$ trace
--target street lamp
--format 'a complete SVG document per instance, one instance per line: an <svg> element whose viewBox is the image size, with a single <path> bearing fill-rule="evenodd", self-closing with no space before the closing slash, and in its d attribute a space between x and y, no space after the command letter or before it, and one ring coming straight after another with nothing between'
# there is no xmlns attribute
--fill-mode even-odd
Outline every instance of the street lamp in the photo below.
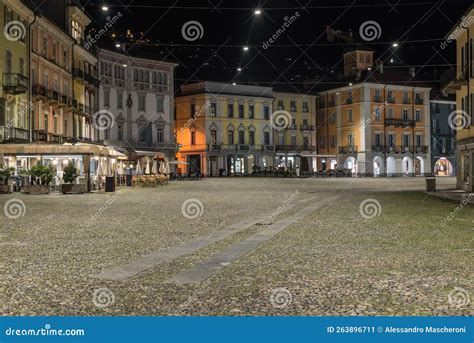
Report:
<svg viewBox="0 0 474 343"><path fill-rule="evenodd" d="M242 70L239 66L237 69L238 72L242 71Z"/></svg>
<svg viewBox="0 0 474 343"><path fill-rule="evenodd" d="M394 47L398 47L398 43L393 43L392 46Z"/></svg>
<svg viewBox="0 0 474 343"><path fill-rule="evenodd" d="M260 9L256 9L254 12L255 15L260 15L262 13Z"/></svg>
<svg viewBox="0 0 474 343"><path fill-rule="evenodd" d="M102 6L102 11L108 11L108 7L106 6Z"/></svg>
<svg viewBox="0 0 474 343"><path fill-rule="evenodd" d="M244 46L243 49L244 51L248 51L249 49L249 47L248 46Z"/></svg>

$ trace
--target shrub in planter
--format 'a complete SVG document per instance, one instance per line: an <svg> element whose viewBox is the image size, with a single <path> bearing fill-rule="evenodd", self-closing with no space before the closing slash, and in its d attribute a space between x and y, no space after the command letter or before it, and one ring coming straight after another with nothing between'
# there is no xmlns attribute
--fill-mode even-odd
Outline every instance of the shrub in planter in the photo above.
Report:
<svg viewBox="0 0 474 343"><path fill-rule="evenodd" d="M31 184L24 187L24 192L31 194L49 194L49 185L53 178L53 172L52 168L46 166L38 165L31 168L29 172L31 176Z"/></svg>
<svg viewBox="0 0 474 343"><path fill-rule="evenodd" d="M0 193L9 193L9 189L8 182L10 177L14 172L14 168L6 168L4 169L0 169Z"/></svg>
<svg viewBox="0 0 474 343"><path fill-rule="evenodd" d="M84 184L76 184L75 181L77 177L78 176L77 171L73 164L74 163L70 163L64 168L63 181L66 183L62 183L60 187L60 191L64 194L68 193L81 194L86 192L86 185Z"/></svg>

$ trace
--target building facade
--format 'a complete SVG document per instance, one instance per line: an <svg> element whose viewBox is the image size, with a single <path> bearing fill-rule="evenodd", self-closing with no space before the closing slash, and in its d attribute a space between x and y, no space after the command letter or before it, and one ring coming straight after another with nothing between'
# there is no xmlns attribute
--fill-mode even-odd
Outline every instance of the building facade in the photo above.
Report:
<svg viewBox="0 0 474 343"><path fill-rule="evenodd" d="M205 176L249 175L257 168L273 167L274 154L273 130L271 122L273 95L271 88L265 87L236 85L210 82L201 82L182 86L180 94L176 99L176 134L180 149L177 155L179 161L187 164L185 168L181 168L181 172L188 173L199 171Z"/></svg>
<svg viewBox="0 0 474 343"><path fill-rule="evenodd" d="M433 175L438 176L456 176L457 165L455 153L456 145L456 132L449 124L450 115L456 108L456 102L448 97L441 95L431 99L430 103L431 119L431 162Z"/></svg>
<svg viewBox="0 0 474 343"><path fill-rule="evenodd" d="M474 18L474 4L458 22L448 35L448 42L456 40L456 67L453 71L452 80L445 88L449 91L455 92L456 96L456 118L453 122L452 126L456 131L456 154L458 163L457 176L457 188L470 192L474 192L474 124L473 120L474 108L474 63L473 52L474 42L473 38Z"/></svg>
<svg viewBox="0 0 474 343"><path fill-rule="evenodd" d="M153 154L153 152L164 152L170 160L175 158L176 146L174 136L174 71L176 64L149 59L137 58L103 49L99 51L100 69L100 94L99 109L112 112L113 118L113 124L109 129L99 131L99 137L106 144L126 150L133 154L142 155Z"/></svg>
<svg viewBox="0 0 474 343"><path fill-rule="evenodd" d="M0 143L7 142L28 142L30 139L30 132L31 122L30 118L29 83L28 71L29 69L29 45L30 37L28 29L30 24L33 19L33 13L25 6L21 2L12 0L5 0L0 3L0 27L2 30L0 37L0 54L1 58L4 62L0 69L0 79L2 83L0 90Z"/></svg>
<svg viewBox="0 0 474 343"><path fill-rule="evenodd" d="M317 153L316 144L316 95L295 93L273 92L274 99L273 108L277 111L285 111L289 113L291 117L291 121L286 129L280 130L274 130L275 149L276 167L284 167L293 170L297 170L302 173L311 172L317 169L316 158Z"/></svg>
<svg viewBox="0 0 474 343"><path fill-rule="evenodd" d="M320 157L318 161L318 169L342 169L351 170L353 174L381 176L422 175L429 174L431 170L430 139L430 123L429 88L364 82L322 92L318 101L317 127L318 149Z"/></svg>

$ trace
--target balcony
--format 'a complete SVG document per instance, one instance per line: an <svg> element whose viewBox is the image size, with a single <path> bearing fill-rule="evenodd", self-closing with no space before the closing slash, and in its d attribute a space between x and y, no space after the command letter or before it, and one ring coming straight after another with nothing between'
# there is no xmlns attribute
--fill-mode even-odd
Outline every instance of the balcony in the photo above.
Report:
<svg viewBox="0 0 474 343"><path fill-rule="evenodd" d="M61 98L59 92L51 89L50 88L47 92L47 97L51 104L55 104L59 103Z"/></svg>
<svg viewBox="0 0 474 343"><path fill-rule="evenodd" d="M207 148L208 151L221 151L221 144L209 144Z"/></svg>
<svg viewBox="0 0 474 343"><path fill-rule="evenodd" d="M85 104L79 103L78 102L78 107L77 105L78 110L80 113L84 113L85 106L83 105Z"/></svg>
<svg viewBox="0 0 474 343"><path fill-rule="evenodd" d="M86 73L84 73L84 78L86 82L90 85L96 85L98 82L98 78L94 75Z"/></svg>
<svg viewBox="0 0 474 343"><path fill-rule="evenodd" d="M296 112L297 110L297 108L293 106L290 106L290 111L292 112Z"/></svg>
<svg viewBox="0 0 474 343"><path fill-rule="evenodd" d="M391 104L395 103L395 98L393 97L387 97L387 103L391 103Z"/></svg>
<svg viewBox="0 0 474 343"><path fill-rule="evenodd" d="M314 131L314 125L308 125L302 124L304 125L300 125L300 130L303 131Z"/></svg>
<svg viewBox="0 0 474 343"><path fill-rule="evenodd" d="M302 112L304 113L308 113L309 112L309 108L307 107L302 107Z"/></svg>
<svg viewBox="0 0 474 343"><path fill-rule="evenodd" d="M372 151L375 152L386 152L386 146L384 145L372 145Z"/></svg>
<svg viewBox="0 0 474 343"><path fill-rule="evenodd" d="M467 86L469 81L468 72L468 66L460 67L462 66L456 66L458 67L447 70L441 77L441 88L449 92L455 92L456 90L460 90L462 86Z"/></svg>
<svg viewBox="0 0 474 343"><path fill-rule="evenodd" d="M417 153L428 153L429 151L429 147L427 146L416 146L415 149Z"/></svg>
<svg viewBox="0 0 474 343"><path fill-rule="evenodd" d="M403 104L410 104L411 102L409 98L403 98L402 101Z"/></svg>
<svg viewBox="0 0 474 343"><path fill-rule="evenodd" d="M34 86L33 84L32 90L33 96L39 98L46 98L47 96L47 91L46 87L41 84L35 84Z"/></svg>
<svg viewBox="0 0 474 343"><path fill-rule="evenodd" d="M10 94L15 94L13 95L25 93L28 91L28 78L18 73L4 73L3 76L3 88L4 92Z"/></svg>
<svg viewBox="0 0 474 343"><path fill-rule="evenodd" d="M385 124L386 126L403 127L412 127L412 128L416 126L416 122L413 120L408 120L398 119L388 118L390 119L385 119Z"/></svg>
<svg viewBox="0 0 474 343"><path fill-rule="evenodd" d="M84 75L84 71L81 69L77 68L73 68L72 72L73 76L73 78L79 79L80 81L84 81L85 76Z"/></svg>
<svg viewBox="0 0 474 343"><path fill-rule="evenodd" d="M61 95L60 100L60 105L61 107L65 107L69 105L69 97L66 95Z"/></svg>
<svg viewBox="0 0 474 343"><path fill-rule="evenodd" d="M339 150L339 154L346 154L357 153L358 149L357 146L340 146L338 150Z"/></svg>
<svg viewBox="0 0 474 343"><path fill-rule="evenodd" d="M275 148L276 152L297 152L302 150L302 146L298 145L276 145Z"/></svg>
<svg viewBox="0 0 474 343"><path fill-rule="evenodd" d="M262 148L261 146L262 151L269 151L274 152L275 150L275 146L273 145L264 144L263 146L262 144Z"/></svg>
<svg viewBox="0 0 474 343"><path fill-rule="evenodd" d="M243 151L249 151L250 149L250 145L243 144L239 144L238 146L238 150Z"/></svg>
<svg viewBox="0 0 474 343"><path fill-rule="evenodd" d="M374 102L380 102L378 103L382 102L382 97L380 96L374 96L373 99Z"/></svg>
<svg viewBox="0 0 474 343"><path fill-rule="evenodd" d="M353 104L353 99L351 98L347 98L345 102L345 104Z"/></svg>
<svg viewBox="0 0 474 343"><path fill-rule="evenodd" d="M3 141L18 142L28 142L29 140L29 131L25 129L15 128L12 127L8 128L0 128L3 132L3 136L1 133L0 137L3 137Z"/></svg>
<svg viewBox="0 0 474 343"><path fill-rule="evenodd" d="M76 99L72 99L72 105L73 109L77 110L78 108L78 101Z"/></svg>
<svg viewBox="0 0 474 343"><path fill-rule="evenodd" d="M424 102L423 99L417 98L419 99L415 99L415 105L423 105Z"/></svg>
<svg viewBox="0 0 474 343"><path fill-rule="evenodd" d="M297 130L297 125L296 124L292 124L288 126L288 130Z"/></svg>
<svg viewBox="0 0 474 343"><path fill-rule="evenodd" d="M46 132L42 130L35 130L33 133L33 140L36 141L44 142L48 142L48 136L47 132Z"/></svg>

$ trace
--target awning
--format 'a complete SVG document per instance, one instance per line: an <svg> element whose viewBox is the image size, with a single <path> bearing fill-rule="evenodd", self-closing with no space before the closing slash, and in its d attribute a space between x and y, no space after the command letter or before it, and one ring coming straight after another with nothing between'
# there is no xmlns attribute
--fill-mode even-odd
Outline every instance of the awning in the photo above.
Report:
<svg viewBox="0 0 474 343"><path fill-rule="evenodd" d="M142 151L136 150L135 153L136 153L138 157L149 156L155 157L157 158L161 158L165 159L166 157L166 155L165 154L161 152L151 151Z"/></svg>
<svg viewBox="0 0 474 343"><path fill-rule="evenodd" d="M176 161L171 161L170 160L169 165L181 165L179 164L184 165L188 165L190 164L186 162Z"/></svg>
<svg viewBox="0 0 474 343"><path fill-rule="evenodd" d="M124 156L124 155L109 147L91 144L85 144L79 143L74 145L69 143L63 144L31 144L0 144L0 154L10 156L33 155L88 155L110 157Z"/></svg>

